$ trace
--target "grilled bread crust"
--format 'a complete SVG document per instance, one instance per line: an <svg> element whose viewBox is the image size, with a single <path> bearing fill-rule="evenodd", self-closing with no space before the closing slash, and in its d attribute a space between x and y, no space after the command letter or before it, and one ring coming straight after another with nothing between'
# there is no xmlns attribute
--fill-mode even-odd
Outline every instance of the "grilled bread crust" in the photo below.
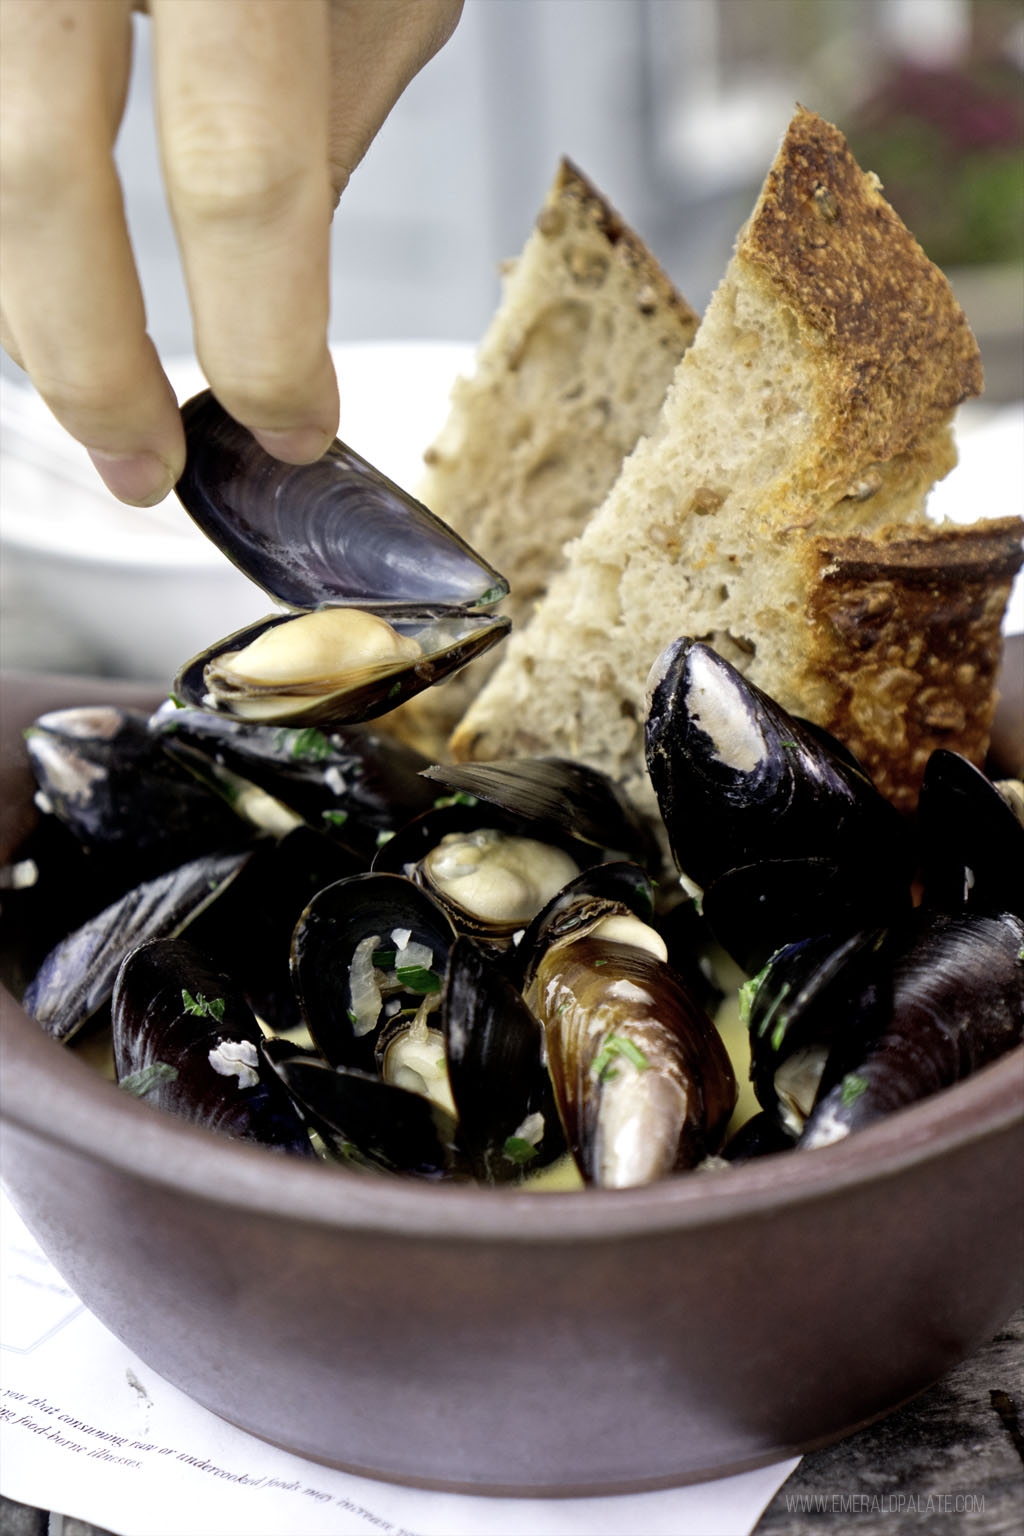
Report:
<svg viewBox="0 0 1024 1536"><path fill-rule="evenodd" d="M638 437L653 426L679 360L696 333L698 318L642 241L576 166L564 158L522 253L506 272L502 301L481 344L472 376L456 380L445 427L425 455L426 472L416 491L420 499L486 557L510 581L511 593L503 608L516 626L525 623L562 561L562 547L579 533L607 492ZM498 658L488 654L444 686L425 692L396 714L393 725L428 750L438 750Z"/></svg>
<svg viewBox="0 0 1024 1536"><path fill-rule="evenodd" d="M1002 606L1020 556L1020 521L941 529L924 516L926 493L957 461L950 426L956 406L983 387L978 347L951 290L883 198L877 178L859 169L838 129L799 108L651 435L639 442L527 626L508 641L502 661L450 741L454 757L482 759L535 752L575 755L613 775L645 807L654 808L642 755L646 673L663 647L680 633L704 638L786 707L848 738L899 804L913 802L928 744L954 746L979 761L991 721ZM884 596L892 632L870 624L870 603ZM874 638L858 648L857 625Z"/></svg>

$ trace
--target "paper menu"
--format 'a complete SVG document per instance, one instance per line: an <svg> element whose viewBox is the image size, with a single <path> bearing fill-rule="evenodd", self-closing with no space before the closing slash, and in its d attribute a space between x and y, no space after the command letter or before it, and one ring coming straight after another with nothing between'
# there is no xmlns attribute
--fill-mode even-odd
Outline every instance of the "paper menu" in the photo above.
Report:
<svg viewBox="0 0 1024 1536"><path fill-rule="evenodd" d="M153 1372L93 1317L50 1265L4 1195L0 1199L0 1492L10 1499L90 1520L125 1536L401 1536L589 1536L746 1536L796 1462L790 1461L713 1483L636 1495L566 1500L489 1498L398 1487L332 1470L272 1447L216 1418Z"/></svg>

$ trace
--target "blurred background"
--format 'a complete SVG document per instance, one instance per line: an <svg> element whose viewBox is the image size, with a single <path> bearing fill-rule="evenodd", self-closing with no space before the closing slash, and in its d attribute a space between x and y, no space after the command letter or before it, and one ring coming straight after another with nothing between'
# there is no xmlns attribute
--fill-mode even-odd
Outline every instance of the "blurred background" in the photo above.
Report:
<svg viewBox="0 0 1024 1536"><path fill-rule="evenodd" d="M947 270L983 348L989 407L1024 397L1024 7L1019 0L468 0L453 39L411 84L351 181L334 220L331 341L347 346L381 342L462 342L463 349L417 353L431 367L429 411L396 429L419 451L440 422L449 380L467 362L499 301L501 262L521 250L561 154L570 155L641 235L695 308L706 305L797 101L840 124L861 164L879 173L887 195L934 260ZM148 23L137 17L134 80L117 150L152 335L165 359L187 358L192 349L191 321L162 190L152 116ZM69 651L25 634L25 562L11 566L11 545L24 549L24 522L9 515L30 491L4 483L6 628L0 636L6 665L39 664ZM360 404L396 414L385 377L380 396L360 390ZM3 358L4 399L17 392L18 370ZM71 664L97 665L96 647L79 644ZM6 412L3 461L9 464L15 439ZM425 399L415 368L406 378L404 351L396 368Z"/></svg>
<svg viewBox="0 0 1024 1536"><path fill-rule="evenodd" d="M497 303L499 262L520 250L562 152L574 158L647 241L692 304L703 309L797 101L841 125L861 163L880 174L888 196L935 261L954 272L973 300L988 284L1005 332L1024 307L1024 167L1024 7L1016 0L468 0L453 39L410 86L351 182L335 220L332 334L339 340L426 337L477 340ZM136 80L118 151L146 283L151 327L162 352L190 351L190 323L160 183L152 122L147 23L139 17ZM975 324L988 326L988 298L982 297ZM967 280L971 268L985 268L981 284Z"/></svg>

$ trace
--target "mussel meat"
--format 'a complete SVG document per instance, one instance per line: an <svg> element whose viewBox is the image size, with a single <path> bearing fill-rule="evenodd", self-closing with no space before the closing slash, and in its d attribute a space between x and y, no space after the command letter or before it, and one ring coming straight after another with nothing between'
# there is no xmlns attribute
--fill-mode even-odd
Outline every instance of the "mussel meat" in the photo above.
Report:
<svg viewBox="0 0 1024 1536"><path fill-rule="evenodd" d="M295 467L275 460L205 391L183 406L188 458L176 494L205 534L262 589L292 612L268 617L218 642L183 667L174 684L175 697L191 706L267 723L333 725L366 720L389 711L490 648L508 632L509 620L487 614L509 591L504 579L429 511L338 440L316 464Z"/></svg>

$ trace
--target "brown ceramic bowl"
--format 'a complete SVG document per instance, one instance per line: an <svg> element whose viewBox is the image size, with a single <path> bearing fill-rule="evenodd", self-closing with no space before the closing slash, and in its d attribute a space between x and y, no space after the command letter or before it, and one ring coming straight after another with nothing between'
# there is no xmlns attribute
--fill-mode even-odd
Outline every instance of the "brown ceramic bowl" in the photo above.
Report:
<svg viewBox="0 0 1024 1536"><path fill-rule="evenodd" d="M3 1176L17 1208L53 1262L95 1314L156 1371L224 1418L294 1452L364 1474L425 1485L529 1494L625 1491L732 1473L836 1439L919 1392L988 1338L1022 1300L1024 1064L1020 1050L955 1087L835 1146L812 1154L775 1157L719 1175L689 1175L643 1190L538 1196L369 1178L218 1139L124 1095L46 1037L7 995L3 999ZM118 687L38 678L11 684L3 718L3 852L9 852L31 820L31 787L20 750L20 727L47 706L126 696Z"/></svg>

